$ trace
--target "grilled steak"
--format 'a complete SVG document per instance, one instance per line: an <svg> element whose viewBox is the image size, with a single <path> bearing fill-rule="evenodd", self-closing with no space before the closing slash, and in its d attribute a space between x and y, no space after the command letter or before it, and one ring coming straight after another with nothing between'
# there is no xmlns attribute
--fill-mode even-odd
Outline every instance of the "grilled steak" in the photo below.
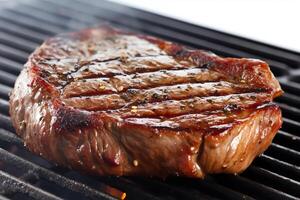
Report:
<svg viewBox="0 0 300 200"><path fill-rule="evenodd" d="M33 152L58 164L97 175L128 175L161 176L176 175L190 177L203 177L208 173L239 173L246 169L257 155L261 154L269 145L282 123L281 112L278 106L272 103L272 99L282 94L280 86L265 62L252 59L222 58L212 53L200 50L191 50L179 45L148 36L133 34L107 27L98 27L77 32L59 35L48 40L32 54L16 82L10 97L10 114L18 135L23 138L25 145Z"/></svg>

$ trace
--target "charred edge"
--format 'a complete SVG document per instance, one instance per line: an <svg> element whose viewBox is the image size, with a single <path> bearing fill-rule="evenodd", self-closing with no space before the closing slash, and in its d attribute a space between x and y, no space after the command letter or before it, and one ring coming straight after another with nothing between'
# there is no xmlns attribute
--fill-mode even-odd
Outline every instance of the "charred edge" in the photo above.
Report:
<svg viewBox="0 0 300 200"><path fill-rule="evenodd" d="M81 111L66 107L59 107L55 114L56 118L55 124L54 122L54 127L57 133L69 132L73 132L80 129L93 127L94 123L91 115L83 111Z"/></svg>
<svg viewBox="0 0 300 200"><path fill-rule="evenodd" d="M153 37L146 36L142 35L138 35L139 38L144 39L154 44L155 44L161 49L167 53L167 55L171 56L177 59L178 60L183 60L188 61L195 65L199 67L206 68L208 68L215 65L215 60L222 58L209 51L199 50L188 49L188 48L182 46L175 43L167 42L163 40Z"/></svg>
<svg viewBox="0 0 300 200"><path fill-rule="evenodd" d="M50 72L43 69L40 71L40 75L41 77L47 79L50 75L51 77L51 73Z"/></svg>
<svg viewBox="0 0 300 200"><path fill-rule="evenodd" d="M225 59L210 52L205 51L201 50L191 50L176 44L168 43L164 45L161 40L161 47L166 51L168 55L173 56L180 60L185 60L190 62L199 67L209 68L225 75L228 77L232 77L233 82L238 82L245 81L249 83L253 84L253 80L251 80L248 76L253 73L254 69L253 68L258 65L265 69L269 69L268 65L264 62L259 60L255 60L234 58L227 58ZM268 79L268 74L272 73L267 70L264 74L262 73L258 73L254 85L260 85L261 87L268 88L272 90L276 89L271 87L264 81ZM245 70L249 74L246 79L241 81L241 70ZM276 97L282 94L282 91L277 91ZM270 81L273 82L277 80L271 78Z"/></svg>
<svg viewBox="0 0 300 200"><path fill-rule="evenodd" d="M216 65L215 63L214 54L210 52L206 52L201 50L190 50L183 47L175 46L167 50L168 54L174 57L179 60L185 60L191 62L191 63L196 65L197 67L204 68L208 69Z"/></svg>

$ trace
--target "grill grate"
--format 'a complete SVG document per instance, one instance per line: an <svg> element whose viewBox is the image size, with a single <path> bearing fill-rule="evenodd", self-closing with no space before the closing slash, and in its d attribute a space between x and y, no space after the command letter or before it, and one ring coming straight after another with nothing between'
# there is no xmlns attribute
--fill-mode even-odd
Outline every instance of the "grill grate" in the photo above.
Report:
<svg viewBox="0 0 300 200"><path fill-rule="evenodd" d="M296 199L300 197L300 97L300 53L272 46L187 23L113 3L104 1L63 0L59 1L49 1L27 0L1 7L0 16L0 170L0 199L84 199L107 199L124 198L125 191L128 199L252 199L256 198L267 199ZM20 139L15 136L8 112L8 93L12 88L15 80L29 54L48 37L61 32L76 30L89 26L100 24L108 22L115 26L156 36L192 47L210 50L222 56L259 58L268 62L272 70L279 80L286 93L276 100L282 109L284 118L283 128L278 133L269 149L252 164L245 172L238 176L228 175L217 175L209 176L204 180L196 180L184 178L169 178L163 181L158 179L115 177L93 177L55 166L43 159L30 153L24 148Z"/></svg>

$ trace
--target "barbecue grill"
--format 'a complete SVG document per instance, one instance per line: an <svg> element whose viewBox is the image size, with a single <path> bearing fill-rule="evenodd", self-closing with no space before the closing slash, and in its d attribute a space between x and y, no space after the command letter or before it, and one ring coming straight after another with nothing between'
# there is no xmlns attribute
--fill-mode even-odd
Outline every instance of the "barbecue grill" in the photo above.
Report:
<svg viewBox="0 0 300 200"><path fill-rule="evenodd" d="M0 9L0 199L125 199L160 199L295 199L300 198L300 65L300 53L272 46L173 19L110 2L102 1L67 0L51 1L25 0L27 1L3 2ZM12 89L15 80L31 52L47 38L58 33L76 30L104 23L108 23L120 28L156 36L194 48L210 50L222 56L259 58L268 62L286 94L276 100L283 110L283 126L266 152L255 160L253 164L243 173L239 175L208 175L205 180L171 177L164 180L152 178L132 177L96 177L83 174L57 166L31 153L24 148L21 140L15 135L8 112L8 93Z"/></svg>

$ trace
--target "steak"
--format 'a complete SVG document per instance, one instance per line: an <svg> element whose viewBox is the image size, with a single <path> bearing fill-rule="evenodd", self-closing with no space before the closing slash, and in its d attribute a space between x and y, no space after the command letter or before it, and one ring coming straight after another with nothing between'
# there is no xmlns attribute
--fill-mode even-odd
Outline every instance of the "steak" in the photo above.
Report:
<svg viewBox="0 0 300 200"><path fill-rule="evenodd" d="M49 39L32 54L18 78L10 97L10 115L17 133L24 141L25 146L31 151L60 165L98 175L137 175L163 177L171 175L201 178L210 173L240 173L248 167L256 156L266 150L282 123L280 108L271 101L282 93L280 86L270 70L268 64L260 60L240 58L223 58L202 50L192 50L177 44L148 36L131 33L105 26L72 33L62 34Z"/></svg>

